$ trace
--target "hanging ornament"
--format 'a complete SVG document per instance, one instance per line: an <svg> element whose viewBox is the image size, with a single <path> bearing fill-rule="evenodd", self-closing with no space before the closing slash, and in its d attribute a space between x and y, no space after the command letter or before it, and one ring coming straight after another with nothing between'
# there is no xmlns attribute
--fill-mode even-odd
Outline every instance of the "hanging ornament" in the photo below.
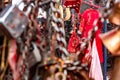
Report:
<svg viewBox="0 0 120 80"><path fill-rule="evenodd" d="M76 12L79 13L82 0L66 0L64 4L65 7L67 7L75 9Z"/></svg>
<svg viewBox="0 0 120 80"><path fill-rule="evenodd" d="M59 8L61 15L61 19L62 17L64 21L66 21L70 19L71 15L70 8L65 8L65 14L66 16L64 18L63 11L63 6L61 5L60 4Z"/></svg>
<svg viewBox="0 0 120 80"><path fill-rule="evenodd" d="M90 8L86 10L85 10L81 16L81 22L80 20L81 26L80 24L79 29L82 33L82 37L83 37L87 38L90 30L94 27L93 24L94 26L94 21L98 19L99 17L99 12L97 10ZM99 26L100 29L103 27ZM99 25L101 24L96 24Z"/></svg>
<svg viewBox="0 0 120 80"><path fill-rule="evenodd" d="M79 45L80 47L80 41L76 34L76 32L73 32L70 38L68 46L68 51L71 53L76 53L79 49L80 51Z"/></svg>

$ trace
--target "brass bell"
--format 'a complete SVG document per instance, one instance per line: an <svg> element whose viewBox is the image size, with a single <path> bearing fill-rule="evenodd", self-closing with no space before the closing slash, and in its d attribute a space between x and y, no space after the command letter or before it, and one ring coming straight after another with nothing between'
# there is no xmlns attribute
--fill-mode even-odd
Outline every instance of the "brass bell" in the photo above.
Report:
<svg viewBox="0 0 120 80"><path fill-rule="evenodd" d="M112 23L118 25L120 25L120 2L116 2L118 3L115 3L113 8L109 15L108 16L108 20Z"/></svg>
<svg viewBox="0 0 120 80"><path fill-rule="evenodd" d="M106 47L111 53L114 57L115 56L120 55L120 28L115 28L117 29L114 29L106 33L100 34L100 37L103 43Z"/></svg>

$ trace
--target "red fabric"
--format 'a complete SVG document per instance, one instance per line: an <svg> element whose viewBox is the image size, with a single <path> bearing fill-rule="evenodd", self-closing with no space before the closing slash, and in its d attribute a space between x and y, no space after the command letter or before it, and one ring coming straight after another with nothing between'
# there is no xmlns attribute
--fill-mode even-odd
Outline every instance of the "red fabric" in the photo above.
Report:
<svg viewBox="0 0 120 80"><path fill-rule="evenodd" d="M80 26L79 29L82 33L82 37L87 38L90 30L93 28L93 24L95 20L99 18L99 12L97 10L91 9L87 9L86 12L85 10L81 16ZM103 26L102 22L98 21L97 26L98 26L98 30L97 30L95 38L96 40L97 48L100 60L101 63L103 63L103 54L102 47L102 43L98 35L101 33L101 30Z"/></svg>
<svg viewBox="0 0 120 80"><path fill-rule="evenodd" d="M82 0L66 0L64 4L64 6L69 7L75 9L78 14L80 10L80 7Z"/></svg>
<svg viewBox="0 0 120 80"><path fill-rule="evenodd" d="M14 80L23 80L19 78L21 77L20 76L19 71L17 67L17 62L18 64L17 60L17 56L18 58L17 53L17 45L15 40L12 40L10 43L9 53L8 57L8 61L11 68L13 72L13 76Z"/></svg>
<svg viewBox="0 0 120 80"><path fill-rule="evenodd" d="M85 51L85 54L82 60L82 63L87 63L89 67L90 65L92 60L91 49L91 44L90 41L88 47Z"/></svg>
<svg viewBox="0 0 120 80"><path fill-rule="evenodd" d="M79 47L80 41L75 32L73 32L69 40L68 47L68 51L71 53L76 53L77 51L78 49L79 51Z"/></svg>
<svg viewBox="0 0 120 80"><path fill-rule="evenodd" d="M17 58L16 49L17 51L16 41L11 41L10 46L8 58L8 61L10 65L12 70L15 71L16 67Z"/></svg>

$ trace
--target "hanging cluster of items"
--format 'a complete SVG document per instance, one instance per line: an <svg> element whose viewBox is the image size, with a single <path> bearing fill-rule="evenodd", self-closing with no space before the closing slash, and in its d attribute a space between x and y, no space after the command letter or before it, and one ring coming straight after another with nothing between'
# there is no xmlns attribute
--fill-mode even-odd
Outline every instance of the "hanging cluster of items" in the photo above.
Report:
<svg viewBox="0 0 120 80"><path fill-rule="evenodd" d="M103 29L103 20L107 18L111 22L115 23L116 25L120 25L119 20L116 19L118 17L114 17L115 19L113 19L112 14L116 14L115 13L109 14L111 8L110 3L111 5L111 1L107 1L107 8L103 9L100 14L98 10L91 8L87 9L82 13L80 13L80 10L82 3L85 3L84 0L48 0L24 0L19 3L15 5L9 5L4 9L3 10L0 15L0 32L4 34L5 35L3 43L2 56L1 60L0 73L0 80L56 80L103 80L103 76L101 66L102 63L103 65L103 59L102 40L105 45L110 51L112 53L116 55L116 53L120 54L120 29L119 27L116 29L107 33L103 34L101 34L101 30ZM114 37L114 33L117 40L119 41L114 44L118 44L118 47L114 47L110 41L111 37L106 38L106 36L111 35L111 33ZM72 29L68 32L65 31L65 21L71 20ZM113 2L113 4L117 4L112 10L116 11L116 7L119 8L119 3ZM69 32L70 36L68 40L66 40L66 37ZM7 50L5 50L6 45L7 46ZM98 0L95 1L99 2ZM66 28L69 28L69 26L67 27ZM115 35L117 34L118 36ZM7 60L4 59L6 58Z"/></svg>

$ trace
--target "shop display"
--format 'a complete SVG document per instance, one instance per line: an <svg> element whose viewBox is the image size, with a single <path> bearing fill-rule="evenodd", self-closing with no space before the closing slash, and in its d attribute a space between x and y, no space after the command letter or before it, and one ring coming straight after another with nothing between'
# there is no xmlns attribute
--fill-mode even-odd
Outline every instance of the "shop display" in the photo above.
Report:
<svg viewBox="0 0 120 80"><path fill-rule="evenodd" d="M103 0L105 1L99 0L22 0L15 3L11 5L11 1L8 1L5 7L1 9L0 18L0 31L3 38L1 37L0 50L0 56L1 54L0 61L1 61L0 66L0 80L103 80L107 77L103 70L104 70L102 66L107 58L103 56L104 52L103 45L108 49L112 56L120 56L120 43L119 10L119 1ZM116 26L116 28L103 34L102 30L105 28L105 21L107 20ZM104 69L108 67L104 65ZM112 29L114 27L107 27ZM4 0L3 3L4 5Z"/></svg>

